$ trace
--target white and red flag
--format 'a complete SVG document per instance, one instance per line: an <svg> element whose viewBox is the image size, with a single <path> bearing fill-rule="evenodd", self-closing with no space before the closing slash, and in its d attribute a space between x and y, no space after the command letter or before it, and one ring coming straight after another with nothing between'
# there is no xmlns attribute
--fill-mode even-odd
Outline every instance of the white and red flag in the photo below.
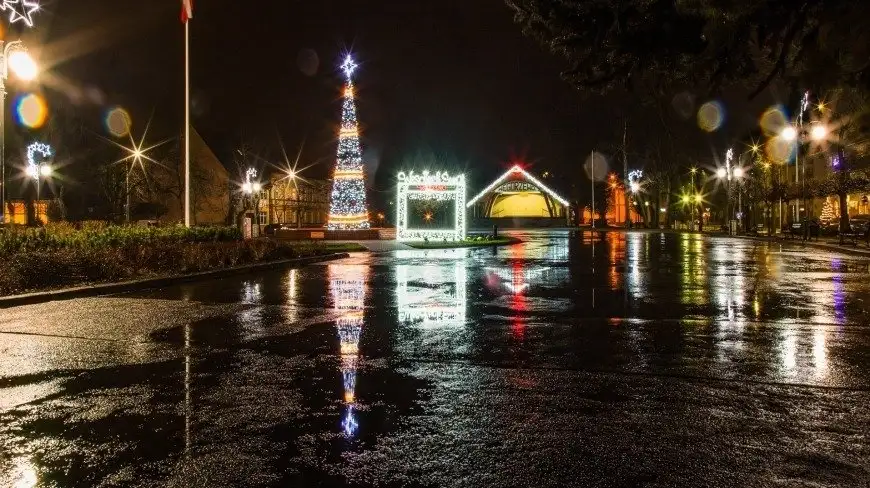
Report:
<svg viewBox="0 0 870 488"><path fill-rule="evenodd" d="M181 15L181 19L182 23L186 23L193 18L193 0L181 0L182 6Z"/></svg>

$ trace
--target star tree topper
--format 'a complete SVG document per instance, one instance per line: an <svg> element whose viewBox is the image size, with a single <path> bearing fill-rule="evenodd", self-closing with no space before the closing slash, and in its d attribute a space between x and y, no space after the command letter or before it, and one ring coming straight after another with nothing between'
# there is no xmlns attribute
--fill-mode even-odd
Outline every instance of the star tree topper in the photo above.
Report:
<svg viewBox="0 0 870 488"><path fill-rule="evenodd" d="M33 27L32 14L39 10L39 3L35 0L3 0L0 4L0 10L5 11L10 9L10 23L14 23L22 19L28 27Z"/></svg>
<svg viewBox="0 0 870 488"><path fill-rule="evenodd" d="M353 60L352 55L347 55L347 56L344 62L340 67L345 73L348 79L350 79L353 73L357 67L357 64Z"/></svg>

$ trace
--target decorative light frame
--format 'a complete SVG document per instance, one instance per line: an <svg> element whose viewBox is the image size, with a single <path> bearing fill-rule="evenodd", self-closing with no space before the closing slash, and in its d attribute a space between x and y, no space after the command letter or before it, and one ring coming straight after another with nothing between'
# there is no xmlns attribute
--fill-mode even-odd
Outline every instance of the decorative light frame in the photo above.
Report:
<svg viewBox="0 0 870 488"><path fill-rule="evenodd" d="M494 181L482 191L470 200L468 201L467 206L469 208L481 198L496 188L509 177L514 174L518 174L539 188L544 191L559 203L566 207L570 206L569 202L554 191L545 185L539 180L526 171L520 165L515 165Z"/></svg>
<svg viewBox="0 0 870 488"><path fill-rule="evenodd" d="M427 170L420 173L400 171L397 176L397 241L419 241L427 239L456 241L464 239L466 234L466 204L466 182L464 174L450 176L447 172L436 172L432 173ZM408 200L430 200L441 201L454 200L455 223L453 229L432 229L408 228Z"/></svg>

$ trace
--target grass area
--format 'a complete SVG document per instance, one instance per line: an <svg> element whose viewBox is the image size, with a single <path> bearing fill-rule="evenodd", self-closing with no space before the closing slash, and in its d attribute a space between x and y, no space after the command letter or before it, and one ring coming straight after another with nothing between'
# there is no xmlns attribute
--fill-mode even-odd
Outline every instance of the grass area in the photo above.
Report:
<svg viewBox="0 0 870 488"><path fill-rule="evenodd" d="M288 243L267 239L243 240L235 227L203 227L188 229L177 227L158 228L100 225L101 223L52 224L40 229L10 228L0 229L0 260L5 263L0 269L0 295L5 295L91 284L178 275L295 258L361 250L357 244L309 242Z"/></svg>
<svg viewBox="0 0 870 488"><path fill-rule="evenodd" d="M504 236L495 238L483 237L471 237L461 241L434 241L406 242L405 244L418 249L437 249L460 248L496 246L512 244L521 242L521 240L513 237Z"/></svg>

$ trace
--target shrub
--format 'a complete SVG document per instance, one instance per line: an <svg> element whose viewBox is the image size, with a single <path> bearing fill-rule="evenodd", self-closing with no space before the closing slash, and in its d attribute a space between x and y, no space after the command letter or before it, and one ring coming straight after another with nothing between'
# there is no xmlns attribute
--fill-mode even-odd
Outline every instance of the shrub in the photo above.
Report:
<svg viewBox="0 0 870 488"><path fill-rule="evenodd" d="M44 230L12 227L0 231L0 256L6 264L0 268L0 294L18 293L30 290L61 287L89 283L121 280L133 277L201 271L264 261L283 259L322 252L324 246L314 243L291 245L271 240L241 240L239 229L222 227L208 227L189 229L178 227L159 228L106 226L101 223L83 223L79 230L69 223L50 223Z"/></svg>

